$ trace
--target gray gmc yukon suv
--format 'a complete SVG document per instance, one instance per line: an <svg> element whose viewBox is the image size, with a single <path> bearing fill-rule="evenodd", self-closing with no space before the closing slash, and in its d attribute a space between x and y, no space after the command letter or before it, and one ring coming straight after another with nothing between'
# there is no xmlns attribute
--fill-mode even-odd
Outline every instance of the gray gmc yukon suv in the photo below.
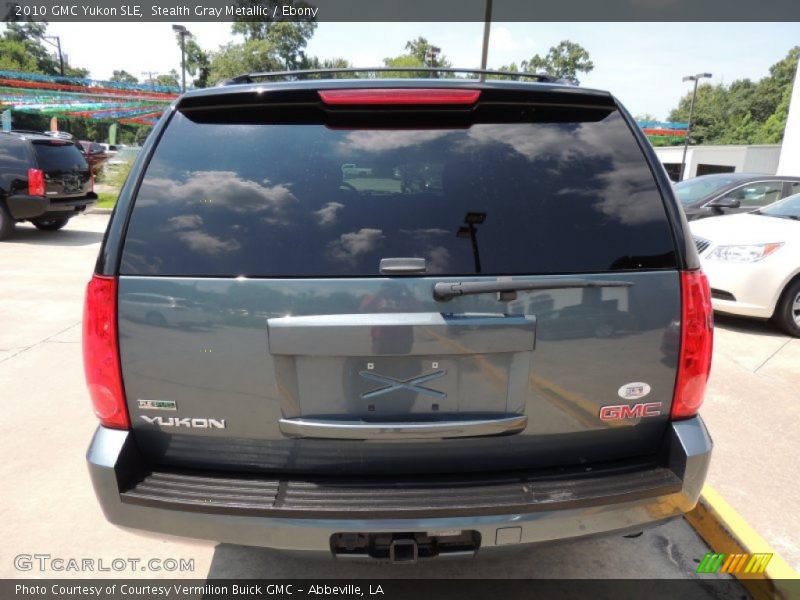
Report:
<svg viewBox="0 0 800 600"><path fill-rule="evenodd" d="M369 557L403 562L612 531L635 529L688 512L698 501L713 444L698 414L712 358L712 318L708 286L670 182L632 118L611 94L547 81L515 82L454 77L423 79L330 78L318 72L276 83L266 74L240 77L217 88L192 91L178 99L155 127L122 190L88 288L84 324L84 355L88 387L100 423L87 455L94 488L108 520L121 526L240 544L331 553L338 558Z"/></svg>

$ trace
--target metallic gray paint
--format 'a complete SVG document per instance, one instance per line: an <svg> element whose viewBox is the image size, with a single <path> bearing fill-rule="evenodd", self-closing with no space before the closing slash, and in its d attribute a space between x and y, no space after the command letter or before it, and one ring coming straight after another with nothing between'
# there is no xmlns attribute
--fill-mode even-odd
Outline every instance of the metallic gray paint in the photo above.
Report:
<svg viewBox="0 0 800 600"><path fill-rule="evenodd" d="M618 504L585 508L532 513L474 517L383 520L363 519L338 519L334 520L265 518L164 510L122 503L119 496L120 480L124 480L127 465L136 460L137 450L130 432L98 428L87 455L89 469L95 491L107 519L118 526L216 541L289 550L330 552L330 535L340 532L394 532L448 530L474 530L482 535L481 553L496 546L497 530L509 526L521 528L520 543L533 543L609 532L643 526L677 516L692 509L698 500L711 456L711 441L700 418L695 418L669 424L666 454L670 468L683 480L683 488L679 493Z"/></svg>
<svg viewBox="0 0 800 600"><path fill-rule="evenodd" d="M180 466L331 474L458 472L583 464L655 453L667 429L679 348L670 339L670 322L679 319L679 280L677 271L626 272L633 287L520 292L512 303L499 302L492 294L458 298L445 303L435 302L431 291L440 278L426 277L300 280L120 277L119 324L123 377L136 439L149 461ZM403 441L290 439L281 432L280 419L368 420L378 423L497 419L501 417L528 416L527 428L512 436ZM601 406L619 403L617 389L629 381L644 381L653 389L647 401L661 402L665 410L660 417L605 424L597 418ZM168 431L141 421L136 397L177 401L176 417L209 416L226 421L227 429ZM363 397L379 385L359 375L371 366L376 372L402 381L441 369L447 375L424 385L446 395L439 399L404 388L378 398ZM178 297L191 301L194 319L182 322L178 309L160 306L164 318L148 322L126 304L126 296L133 293ZM359 312L366 299L384 294L386 313ZM581 279L616 280L619 273L603 275L581 275Z"/></svg>

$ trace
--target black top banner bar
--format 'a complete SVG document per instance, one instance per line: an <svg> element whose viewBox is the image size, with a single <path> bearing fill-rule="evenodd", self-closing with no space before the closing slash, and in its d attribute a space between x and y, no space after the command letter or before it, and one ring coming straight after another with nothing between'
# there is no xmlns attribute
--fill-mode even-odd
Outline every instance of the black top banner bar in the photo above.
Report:
<svg viewBox="0 0 800 600"><path fill-rule="evenodd" d="M20 20L62 22L183 22L304 20L322 22L458 22L485 21L489 2L492 22L703 22L771 22L800 21L800 0L627 0L296 0L72 0L0 0L0 14L3 20Z"/></svg>

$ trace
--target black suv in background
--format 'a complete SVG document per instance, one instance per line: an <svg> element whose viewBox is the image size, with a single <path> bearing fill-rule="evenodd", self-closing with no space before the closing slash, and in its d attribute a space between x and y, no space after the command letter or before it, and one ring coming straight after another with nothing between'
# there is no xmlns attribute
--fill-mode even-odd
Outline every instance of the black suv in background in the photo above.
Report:
<svg viewBox="0 0 800 600"><path fill-rule="evenodd" d="M97 196L93 192L93 181L88 165L81 149L71 140L34 132L13 131L0 133L0 240L8 238L13 232L16 222L29 220L40 230L53 231L63 228L71 218L81 213L96 202Z"/></svg>

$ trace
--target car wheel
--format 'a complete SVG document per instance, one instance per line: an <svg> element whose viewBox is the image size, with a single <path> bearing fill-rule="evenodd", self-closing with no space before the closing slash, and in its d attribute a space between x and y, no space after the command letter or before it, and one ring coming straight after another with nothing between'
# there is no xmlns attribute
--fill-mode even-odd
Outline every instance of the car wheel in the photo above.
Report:
<svg viewBox="0 0 800 600"><path fill-rule="evenodd" d="M800 280L796 280L785 289L778 304L775 314L773 318L776 324L783 330L790 335L796 337L800 337Z"/></svg>
<svg viewBox="0 0 800 600"><path fill-rule="evenodd" d="M69 220L68 218L52 218L48 219L37 219L32 221L33 224L37 229L45 231L54 231L59 230L66 226Z"/></svg>
<svg viewBox="0 0 800 600"><path fill-rule="evenodd" d="M15 228L15 222L2 202L0 202L0 240L7 239L13 232Z"/></svg>

